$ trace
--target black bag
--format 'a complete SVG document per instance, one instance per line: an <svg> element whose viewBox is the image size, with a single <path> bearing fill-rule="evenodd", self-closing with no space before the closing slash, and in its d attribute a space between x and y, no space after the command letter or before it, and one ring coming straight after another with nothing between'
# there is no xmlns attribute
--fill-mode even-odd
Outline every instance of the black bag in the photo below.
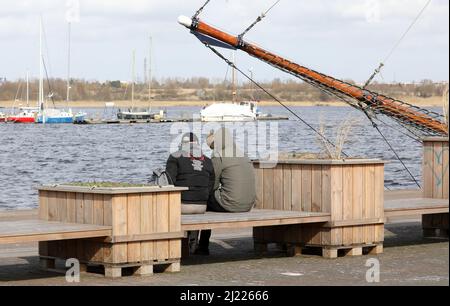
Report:
<svg viewBox="0 0 450 306"><path fill-rule="evenodd" d="M158 169L154 171L153 170L153 174L149 181L149 184L155 186L163 187L165 186L169 186L173 185L173 181L170 176L166 171L165 169Z"/></svg>

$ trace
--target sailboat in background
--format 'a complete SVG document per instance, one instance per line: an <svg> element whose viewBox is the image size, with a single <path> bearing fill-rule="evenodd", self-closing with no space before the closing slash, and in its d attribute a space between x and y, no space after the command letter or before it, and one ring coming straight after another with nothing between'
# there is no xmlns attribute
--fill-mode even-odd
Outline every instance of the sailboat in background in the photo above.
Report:
<svg viewBox="0 0 450 306"><path fill-rule="evenodd" d="M39 113L36 119L36 123L47 124L73 123L76 122L84 122L85 118L85 114L83 113L73 114L71 108L67 111L62 110L54 108L47 108L44 97L44 86L43 82L44 66L44 60L42 48L43 23L41 17L40 28L40 57L39 64L40 68L39 91ZM67 102L68 103L70 98L69 93L70 85L70 81L68 81ZM70 40L70 22L69 24L69 42ZM53 94L51 92L47 97L51 98ZM70 66L70 50L69 52L69 68ZM69 51L70 49L70 42L69 44ZM69 69L69 75L70 73L70 67Z"/></svg>
<svg viewBox="0 0 450 306"><path fill-rule="evenodd" d="M232 87L233 85L232 94L232 102L215 103L209 106L202 109L200 113L201 121L206 122L240 122L253 121L257 120L259 115L257 105L257 103L252 101L242 101L238 102L237 85L237 78L236 71L233 67L232 74ZM233 51L233 62L235 62L235 54Z"/></svg>
<svg viewBox="0 0 450 306"><path fill-rule="evenodd" d="M147 121L155 119L159 114L152 113L151 109L152 89L152 39L150 36L149 68L149 81L148 85L149 95L148 100L149 98L149 104L148 109L139 109L135 108L135 89L136 77L135 72L136 50L133 51L132 62L132 94L131 98L132 106L128 111L123 111L119 110L117 117L120 120L147 120ZM165 113L160 112L158 117L163 117Z"/></svg>
<svg viewBox="0 0 450 306"><path fill-rule="evenodd" d="M27 70L26 81L26 107L20 107L19 109L19 113L12 115L3 119L7 122L18 123L35 123L35 121L39 111L39 107L30 107L29 100L29 73Z"/></svg>

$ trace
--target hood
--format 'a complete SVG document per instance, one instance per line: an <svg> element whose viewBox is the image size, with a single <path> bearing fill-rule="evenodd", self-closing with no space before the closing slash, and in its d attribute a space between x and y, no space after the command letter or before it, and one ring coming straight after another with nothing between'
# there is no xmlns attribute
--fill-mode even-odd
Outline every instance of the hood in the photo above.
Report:
<svg viewBox="0 0 450 306"><path fill-rule="evenodd" d="M220 128L214 135L214 153L222 157L241 157L242 155L241 151L237 146L234 140L233 136L228 130L224 128Z"/></svg>

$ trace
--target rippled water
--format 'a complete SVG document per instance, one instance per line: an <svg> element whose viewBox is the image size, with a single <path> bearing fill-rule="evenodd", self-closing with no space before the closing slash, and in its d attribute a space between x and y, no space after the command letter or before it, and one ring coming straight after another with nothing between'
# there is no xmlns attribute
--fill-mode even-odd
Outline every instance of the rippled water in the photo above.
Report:
<svg viewBox="0 0 450 306"><path fill-rule="evenodd" d="M25 209L37 207L37 193L34 188L39 184L72 182L77 181L109 181L145 183L153 169L164 166L170 150L170 144L173 138L170 134L172 124L131 125L89 125L85 126L67 125L30 125L0 124L0 210L9 209ZM355 110L349 108L327 107L312 107L310 108L292 108L300 115L309 122L317 126L321 118L330 128L339 124L342 120L350 115L362 119L353 129L353 134L347 143L345 150L350 156L384 159L391 162L386 166L386 186L393 189L415 186L408 175L364 116ZM293 120L279 122L279 149L283 151L318 152L316 137L309 128ZM415 176L420 179L422 154L420 144L392 129L382 128ZM169 116L175 117L187 116L200 110L195 107L167 108ZM286 111L278 107L265 107L262 112L287 116ZM103 109L86 111L92 116L103 116Z"/></svg>

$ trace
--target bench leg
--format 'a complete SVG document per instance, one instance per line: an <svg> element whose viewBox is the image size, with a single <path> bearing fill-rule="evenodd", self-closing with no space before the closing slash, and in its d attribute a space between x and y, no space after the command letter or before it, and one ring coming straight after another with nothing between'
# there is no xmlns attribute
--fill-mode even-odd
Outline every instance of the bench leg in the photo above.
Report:
<svg viewBox="0 0 450 306"><path fill-rule="evenodd" d="M140 276L146 276L153 275L153 265L143 265L135 269L135 271L134 274Z"/></svg>
<svg viewBox="0 0 450 306"><path fill-rule="evenodd" d="M55 269L55 264L56 260L55 259L45 258L40 258L39 263L40 261L40 267L45 270L54 269Z"/></svg>
<svg viewBox="0 0 450 306"><path fill-rule="evenodd" d="M378 255L383 253L384 249L383 245L379 244L381 245L378 245L370 249L368 253L370 255Z"/></svg>
<svg viewBox="0 0 450 306"><path fill-rule="evenodd" d="M173 263L169 265L168 266L165 270L165 272L176 273L176 272L180 272L181 268L181 266L179 262L177 263Z"/></svg>
<svg viewBox="0 0 450 306"><path fill-rule="evenodd" d="M118 278L122 277L122 268L118 267L111 267L105 266L105 277L110 278Z"/></svg>
<svg viewBox="0 0 450 306"><path fill-rule="evenodd" d="M348 251L347 255L352 256L362 256L363 254L363 248L361 247L355 247L357 248L353 248Z"/></svg>
<svg viewBox="0 0 450 306"><path fill-rule="evenodd" d="M323 248L322 251L322 257L328 259L334 259L338 258L338 250L336 249L329 249Z"/></svg>
<svg viewBox="0 0 450 306"><path fill-rule="evenodd" d="M292 245L287 245L287 255L288 257L292 257L301 256L302 254L302 246L297 244L290 244Z"/></svg>

